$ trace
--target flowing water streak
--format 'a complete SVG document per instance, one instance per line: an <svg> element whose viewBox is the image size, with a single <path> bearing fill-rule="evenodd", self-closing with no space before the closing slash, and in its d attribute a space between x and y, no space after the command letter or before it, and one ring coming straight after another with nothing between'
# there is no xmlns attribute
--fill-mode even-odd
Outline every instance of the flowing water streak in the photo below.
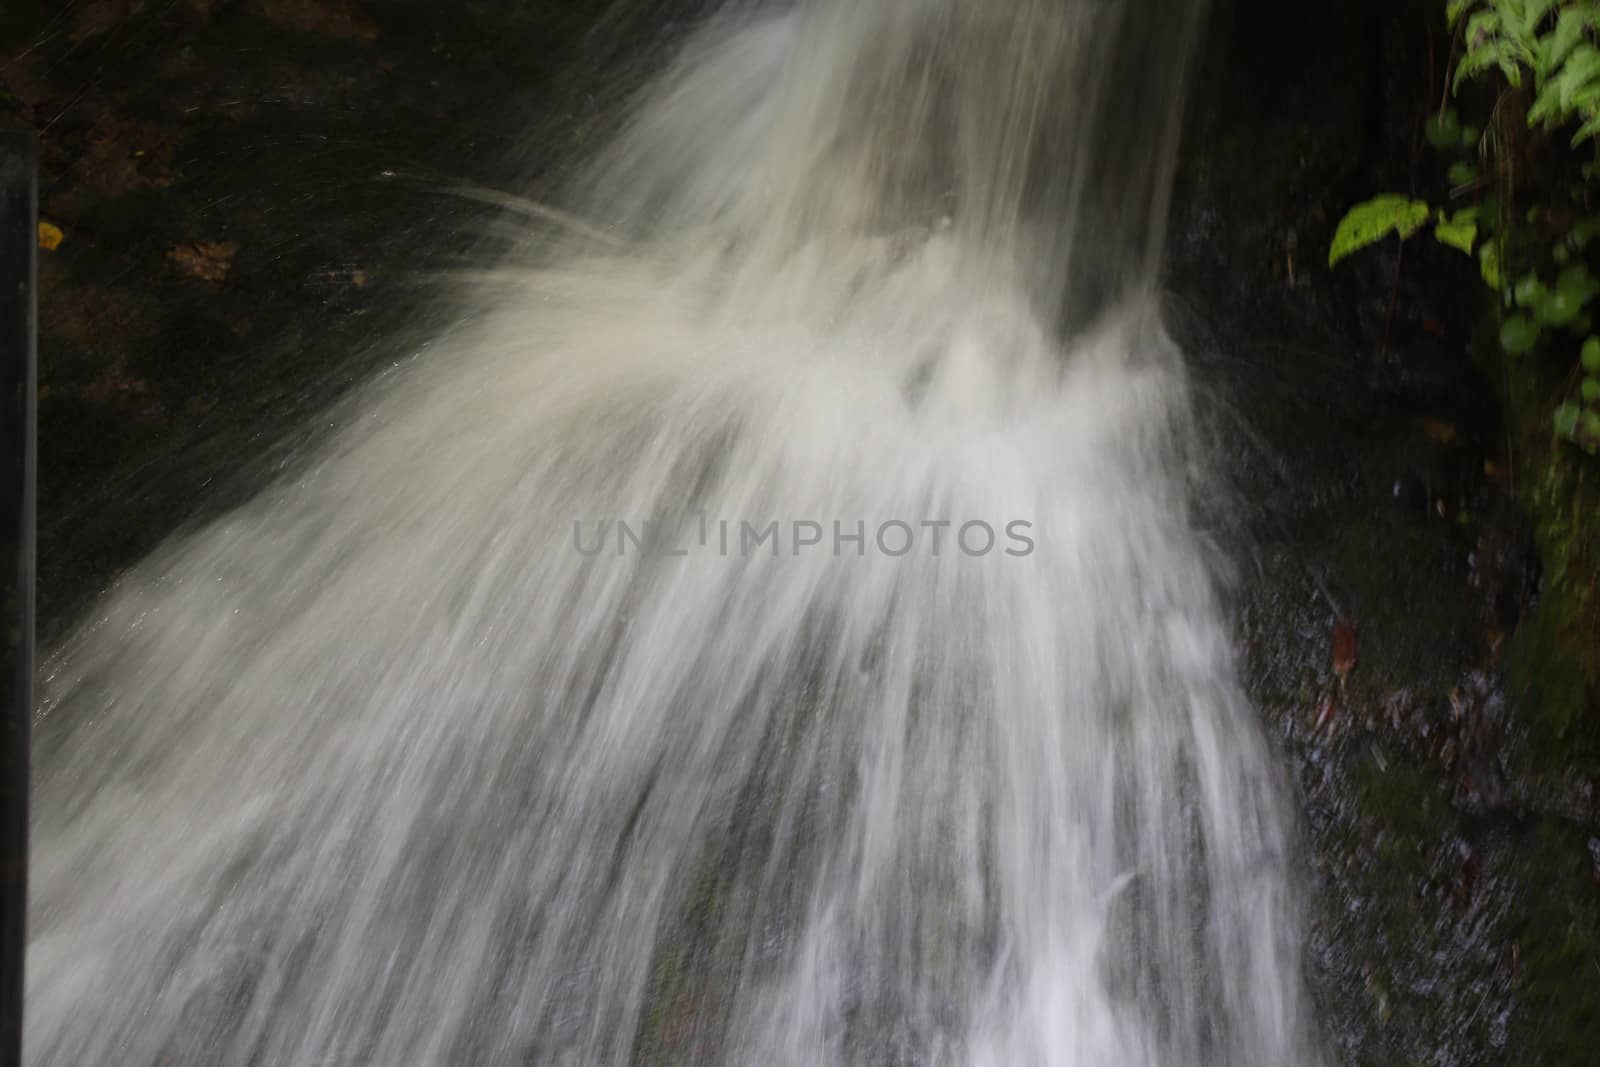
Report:
<svg viewBox="0 0 1600 1067"><path fill-rule="evenodd" d="M590 217L610 220L622 249L550 248L531 266L506 266L465 327L368 400L306 471L137 568L53 662L38 757L28 1043L33 1064L726 1064L1261 1065L1310 1062L1285 861L1285 821L1264 742L1234 678L1209 555L1186 521L1194 470L1181 369L1148 298L1197 6L1163 0L824 0L792 12L731 10L696 36L583 183ZM925 522L1029 522L1034 550L968 552ZM678 545L580 552L602 522L653 520ZM718 546L722 521L781 522L779 551ZM895 520L912 526L912 549L892 556L872 533ZM795 522L817 522L821 545L795 546Z"/></svg>

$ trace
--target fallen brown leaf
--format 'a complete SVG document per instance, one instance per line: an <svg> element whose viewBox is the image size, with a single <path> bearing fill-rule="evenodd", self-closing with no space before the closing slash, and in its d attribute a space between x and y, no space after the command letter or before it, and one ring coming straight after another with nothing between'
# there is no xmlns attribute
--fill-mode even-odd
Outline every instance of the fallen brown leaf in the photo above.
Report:
<svg viewBox="0 0 1600 1067"><path fill-rule="evenodd" d="M1419 421L1424 432L1430 441L1437 444L1452 444L1458 439L1458 431L1454 424L1444 420L1427 417L1422 417Z"/></svg>
<svg viewBox="0 0 1600 1067"><path fill-rule="evenodd" d="M1342 687L1356 664L1357 658L1357 637L1355 624L1347 619L1341 618L1335 621L1332 632L1332 668Z"/></svg>
<svg viewBox="0 0 1600 1067"><path fill-rule="evenodd" d="M351 9L352 5L346 0L265 0L264 13L271 22L283 27L303 32L334 37L368 40L374 39L378 33L377 26Z"/></svg>
<svg viewBox="0 0 1600 1067"><path fill-rule="evenodd" d="M78 43L111 30L131 16L132 6L128 0L91 0L91 2L80 5L75 12L70 38L73 42Z"/></svg>
<svg viewBox="0 0 1600 1067"><path fill-rule="evenodd" d="M174 247L167 255L181 274L186 276L211 283L221 283L230 274L233 258L241 246L236 241L208 242L197 241Z"/></svg>

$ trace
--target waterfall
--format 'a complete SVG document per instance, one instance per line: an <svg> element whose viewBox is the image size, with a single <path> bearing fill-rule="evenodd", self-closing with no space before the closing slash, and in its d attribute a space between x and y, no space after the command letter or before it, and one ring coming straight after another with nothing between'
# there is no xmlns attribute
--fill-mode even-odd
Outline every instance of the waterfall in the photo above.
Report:
<svg viewBox="0 0 1600 1067"><path fill-rule="evenodd" d="M802 5L737 4L708 19L574 180L563 207L592 225L539 237L461 286L459 322L344 410L335 437L247 506L165 547L125 576L48 662L36 760L27 1060L52 1065L864 1064L1280 1067L1318 1061L1301 981L1286 796L1235 671L1214 552L1193 528L1187 502L1213 486L1191 422L1182 359L1162 330L1153 288L1187 73L1204 12L1179 0L819 0Z"/></svg>

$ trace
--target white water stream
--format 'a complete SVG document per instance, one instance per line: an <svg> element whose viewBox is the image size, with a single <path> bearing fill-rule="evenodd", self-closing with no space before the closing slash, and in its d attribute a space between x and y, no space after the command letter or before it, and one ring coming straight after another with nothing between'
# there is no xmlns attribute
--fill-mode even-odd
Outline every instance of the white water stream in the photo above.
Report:
<svg viewBox="0 0 1600 1067"><path fill-rule="evenodd" d="M793 11L736 7L701 30L581 181L570 205L614 235L615 245L561 239L486 273L469 319L345 414L348 423L303 472L136 568L51 661L37 770L27 1058L38 1065L943 1064L983 1067L1279 1067L1312 1062L1286 856L1288 819L1261 730L1236 680L1210 552L1189 525L1198 473L1181 361L1160 328L1151 293L1189 53L1202 12L1166 0L819 0Z"/></svg>

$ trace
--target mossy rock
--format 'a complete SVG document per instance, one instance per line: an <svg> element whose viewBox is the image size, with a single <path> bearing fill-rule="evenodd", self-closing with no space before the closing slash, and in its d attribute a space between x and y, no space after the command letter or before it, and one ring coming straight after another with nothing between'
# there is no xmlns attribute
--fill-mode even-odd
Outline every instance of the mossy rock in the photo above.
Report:
<svg viewBox="0 0 1600 1067"><path fill-rule="evenodd" d="M1539 876L1527 879L1519 906L1519 932L1516 963L1519 1012L1514 1041L1525 1042L1527 1064L1573 1064L1593 1062L1595 1048L1600 1048L1600 890L1596 886L1592 845L1582 830L1547 820L1535 827L1528 837L1528 868Z"/></svg>
<svg viewBox="0 0 1600 1067"><path fill-rule="evenodd" d="M1513 635L1508 663L1509 687L1546 772L1558 774L1571 769L1590 777L1600 775L1600 553L1594 532L1600 529L1600 468L1594 459L1554 438L1549 415L1570 369L1518 361L1512 366L1487 336L1492 330L1486 321L1473 352L1501 393L1503 415L1517 456L1517 493L1532 525L1542 571L1541 589L1535 608Z"/></svg>

